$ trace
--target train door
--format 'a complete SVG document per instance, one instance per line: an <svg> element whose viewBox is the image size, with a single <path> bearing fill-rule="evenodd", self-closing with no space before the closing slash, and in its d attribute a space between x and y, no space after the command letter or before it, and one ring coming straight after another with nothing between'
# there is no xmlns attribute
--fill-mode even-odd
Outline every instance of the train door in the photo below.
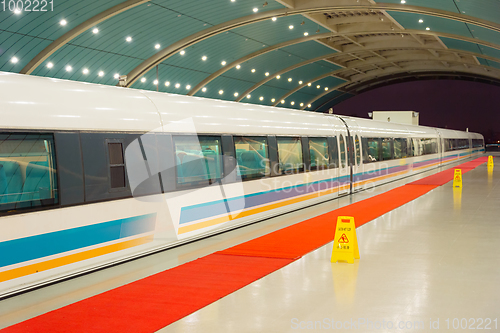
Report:
<svg viewBox="0 0 500 333"><path fill-rule="evenodd" d="M442 135L439 130L436 129L437 135L438 133L438 139L437 137L438 143L438 149L439 159L439 163L441 166L443 161L444 145L444 140Z"/></svg>
<svg viewBox="0 0 500 333"><path fill-rule="evenodd" d="M339 149L339 171L338 175L339 187L339 195L348 194L350 193L351 180L351 176L348 155L348 144L347 140L348 138L346 130L340 132L338 137Z"/></svg>

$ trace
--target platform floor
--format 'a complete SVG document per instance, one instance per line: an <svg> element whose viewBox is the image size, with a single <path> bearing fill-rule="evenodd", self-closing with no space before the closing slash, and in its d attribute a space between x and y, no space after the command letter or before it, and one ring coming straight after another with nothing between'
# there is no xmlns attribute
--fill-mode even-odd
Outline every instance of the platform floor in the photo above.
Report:
<svg viewBox="0 0 500 333"><path fill-rule="evenodd" d="M492 331L497 331L494 320L500 318L500 259L500 164L490 175L484 164L464 175L464 188L455 191L449 183L357 229L361 259L352 264L330 262L332 243L326 245L283 268L164 328L159 332L292 332L309 329L331 329L339 320L345 330L356 328L360 331L393 332L402 321L408 331L428 331L431 324L436 331L459 331L465 317L469 328L485 327L489 317ZM0 301L0 329L49 311L192 260L298 222L366 198L436 172L434 171L380 187L371 192L366 191L266 221L111 268L100 271L12 298ZM389 330L390 321L394 328Z"/></svg>

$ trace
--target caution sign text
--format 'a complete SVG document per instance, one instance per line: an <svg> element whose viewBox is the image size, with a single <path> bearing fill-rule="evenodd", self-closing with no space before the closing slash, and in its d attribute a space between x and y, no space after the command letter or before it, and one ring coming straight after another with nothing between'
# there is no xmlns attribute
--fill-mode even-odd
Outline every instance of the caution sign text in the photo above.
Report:
<svg viewBox="0 0 500 333"><path fill-rule="evenodd" d="M337 224L335 233L333 250L331 260L334 263L338 261L345 261L349 263L354 263L354 259L360 259L359 252L357 241L355 225L353 217L339 216L337 220Z"/></svg>

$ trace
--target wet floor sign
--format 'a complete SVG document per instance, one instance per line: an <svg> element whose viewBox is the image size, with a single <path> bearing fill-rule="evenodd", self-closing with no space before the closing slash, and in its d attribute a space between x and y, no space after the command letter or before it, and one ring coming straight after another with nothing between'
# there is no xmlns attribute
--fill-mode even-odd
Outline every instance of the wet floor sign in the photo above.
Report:
<svg viewBox="0 0 500 333"><path fill-rule="evenodd" d="M337 220L337 224L334 239L334 244L332 253L331 262L334 263L338 261L346 261L349 263L354 263L354 259L360 259L358 244L357 243L356 230L354 221L354 217L339 216Z"/></svg>
<svg viewBox="0 0 500 333"><path fill-rule="evenodd" d="M490 155L489 157L488 155L488 160L487 167L493 167L494 165L493 158L494 157Z"/></svg>
<svg viewBox="0 0 500 333"><path fill-rule="evenodd" d="M462 174L461 169L455 169L454 173L453 186L454 187L462 187Z"/></svg>

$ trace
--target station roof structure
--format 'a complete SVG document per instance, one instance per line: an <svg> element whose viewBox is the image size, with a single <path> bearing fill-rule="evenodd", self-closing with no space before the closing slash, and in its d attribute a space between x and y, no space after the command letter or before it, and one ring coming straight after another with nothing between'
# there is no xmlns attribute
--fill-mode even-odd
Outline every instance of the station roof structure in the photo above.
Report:
<svg viewBox="0 0 500 333"><path fill-rule="evenodd" d="M288 108L322 111L347 98L372 88L397 82L427 78L454 78L500 85L500 0L298 0L63 0L4 0L0 5L0 70L4 71L118 86L120 75L123 87L152 90Z"/></svg>

